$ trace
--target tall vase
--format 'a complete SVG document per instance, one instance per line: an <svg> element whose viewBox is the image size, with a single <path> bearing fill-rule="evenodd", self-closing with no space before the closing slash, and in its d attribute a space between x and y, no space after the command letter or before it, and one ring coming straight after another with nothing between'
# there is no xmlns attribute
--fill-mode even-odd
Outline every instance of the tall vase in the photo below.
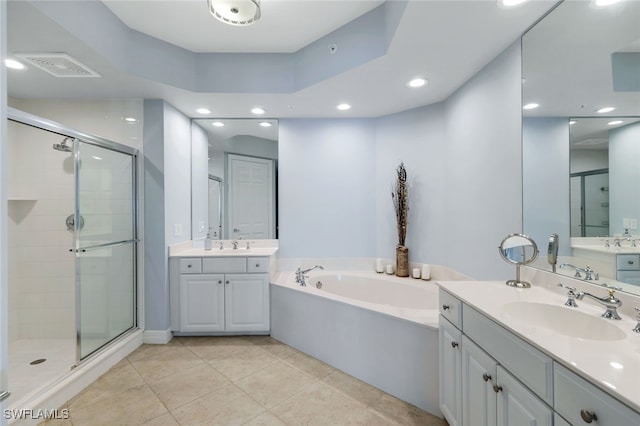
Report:
<svg viewBox="0 0 640 426"><path fill-rule="evenodd" d="M409 277L408 248L401 245L396 245L396 275L399 277Z"/></svg>

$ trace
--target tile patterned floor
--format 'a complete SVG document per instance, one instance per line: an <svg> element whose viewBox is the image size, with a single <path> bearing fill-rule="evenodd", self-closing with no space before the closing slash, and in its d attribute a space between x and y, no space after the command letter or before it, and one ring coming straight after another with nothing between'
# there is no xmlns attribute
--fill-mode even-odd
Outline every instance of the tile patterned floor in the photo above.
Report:
<svg viewBox="0 0 640 426"><path fill-rule="evenodd" d="M393 425L446 426L446 422L377 389L269 337L261 336L243 337L177 337L166 345L143 345L97 380L63 407L69 409L70 419L47 421L46 425L76 426L123 425L254 425L364 425L368 426Z"/></svg>

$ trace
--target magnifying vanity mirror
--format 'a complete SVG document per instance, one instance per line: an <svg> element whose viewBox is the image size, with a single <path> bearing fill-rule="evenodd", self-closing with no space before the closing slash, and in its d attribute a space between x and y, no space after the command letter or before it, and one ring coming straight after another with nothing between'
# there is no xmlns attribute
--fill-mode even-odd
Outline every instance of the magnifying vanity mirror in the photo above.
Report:
<svg viewBox="0 0 640 426"><path fill-rule="evenodd" d="M561 3L522 37L522 45L523 118L523 231L535 240L544 241L556 233L557 262L572 264L584 269L589 264L604 282L622 286L625 291L640 295L640 249L633 247L640 239L640 132L640 8L640 1L621 1L602 7L591 1L566 1ZM571 268L556 268L548 256L547 261L539 260L530 266L573 277ZM620 256L632 256L623 260L632 262L620 270Z"/></svg>
<svg viewBox="0 0 640 426"><path fill-rule="evenodd" d="M278 121L271 119L194 119L193 123L205 131L208 141L206 166L195 157L192 169L192 187L196 188L202 186L204 190L192 193L192 210L202 209L205 203L208 211L206 223L207 232L212 239L246 239L253 240L277 238L277 210L276 203L277 195ZM202 221L193 221L192 239L202 235Z"/></svg>
<svg viewBox="0 0 640 426"><path fill-rule="evenodd" d="M506 262L516 265L516 280L507 280L506 283L509 286L523 288L530 288L531 284L520 279L520 266L532 263L538 256L538 249L536 243L529 237L523 234L513 233L504 238L498 248L501 256Z"/></svg>

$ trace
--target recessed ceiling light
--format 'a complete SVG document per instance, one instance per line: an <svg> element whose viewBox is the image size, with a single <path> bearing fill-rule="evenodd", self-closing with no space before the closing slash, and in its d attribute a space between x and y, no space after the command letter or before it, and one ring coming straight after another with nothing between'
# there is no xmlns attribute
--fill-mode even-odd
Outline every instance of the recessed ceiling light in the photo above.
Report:
<svg viewBox="0 0 640 426"><path fill-rule="evenodd" d="M351 109L351 105L346 103L342 103L338 105L335 107L339 110L344 111Z"/></svg>
<svg viewBox="0 0 640 426"><path fill-rule="evenodd" d="M621 370L624 369L624 366L618 362L612 361L611 363L610 361L610 366L614 368L615 369Z"/></svg>
<svg viewBox="0 0 640 426"><path fill-rule="evenodd" d="M575 120L570 120L569 123L569 125L573 125L576 124L577 121Z"/></svg>
<svg viewBox="0 0 640 426"><path fill-rule="evenodd" d="M607 124L612 126L615 125L621 124L624 122L621 120L614 120L607 123Z"/></svg>
<svg viewBox="0 0 640 426"><path fill-rule="evenodd" d="M272 125L272 123L268 122L260 122L260 124L259 125L263 127L271 127Z"/></svg>
<svg viewBox="0 0 640 426"><path fill-rule="evenodd" d="M425 86L428 82L428 80L424 78L414 78L407 83L408 86L412 88L417 88Z"/></svg>
<svg viewBox="0 0 640 426"><path fill-rule="evenodd" d="M207 108L198 108L196 111L197 113L202 114L209 114L212 112Z"/></svg>
<svg viewBox="0 0 640 426"><path fill-rule="evenodd" d="M5 66L8 68L19 70L23 70L27 68L25 65L18 61L13 59L5 59Z"/></svg>
<svg viewBox="0 0 640 426"><path fill-rule="evenodd" d="M539 107L539 104L535 103L529 103L525 105L524 104L523 109L528 110L534 109Z"/></svg>
<svg viewBox="0 0 640 426"><path fill-rule="evenodd" d="M606 107L599 109L595 112L600 113L607 113L615 110L615 108L613 107Z"/></svg>
<svg viewBox="0 0 640 426"><path fill-rule="evenodd" d="M498 4L507 7L511 7L519 5L527 1L528 0L498 0Z"/></svg>
<svg viewBox="0 0 640 426"><path fill-rule="evenodd" d="M132 117L125 117L124 120L129 123L133 123L137 122L137 119L136 119Z"/></svg>
<svg viewBox="0 0 640 426"><path fill-rule="evenodd" d="M619 2L621 0L595 0L595 5L599 7L605 7Z"/></svg>
<svg viewBox="0 0 640 426"><path fill-rule="evenodd" d="M102 160L102 158L98 156L92 156L93 159L98 160Z"/></svg>
<svg viewBox="0 0 640 426"><path fill-rule="evenodd" d="M251 110L252 113L257 115L261 115L265 113L265 111L264 109L259 107L256 107Z"/></svg>
<svg viewBox="0 0 640 426"><path fill-rule="evenodd" d="M226 125L222 122L218 121L214 121L213 123L212 121L212 125L215 127L222 127Z"/></svg>

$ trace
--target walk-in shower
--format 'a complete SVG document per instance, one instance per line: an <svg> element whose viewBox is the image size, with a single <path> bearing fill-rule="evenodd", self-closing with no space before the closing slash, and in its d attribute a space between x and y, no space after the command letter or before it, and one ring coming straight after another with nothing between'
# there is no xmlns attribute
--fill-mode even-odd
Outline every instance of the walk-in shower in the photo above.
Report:
<svg viewBox="0 0 640 426"><path fill-rule="evenodd" d="M7 128L8 176L8 286L9 302L8 371L10 396L7 407L28 408L25 402L42 393L43 389L70 374L87 359L136 327L137 180L136 175L137 149L81 133L10 108Z"/></svg>

